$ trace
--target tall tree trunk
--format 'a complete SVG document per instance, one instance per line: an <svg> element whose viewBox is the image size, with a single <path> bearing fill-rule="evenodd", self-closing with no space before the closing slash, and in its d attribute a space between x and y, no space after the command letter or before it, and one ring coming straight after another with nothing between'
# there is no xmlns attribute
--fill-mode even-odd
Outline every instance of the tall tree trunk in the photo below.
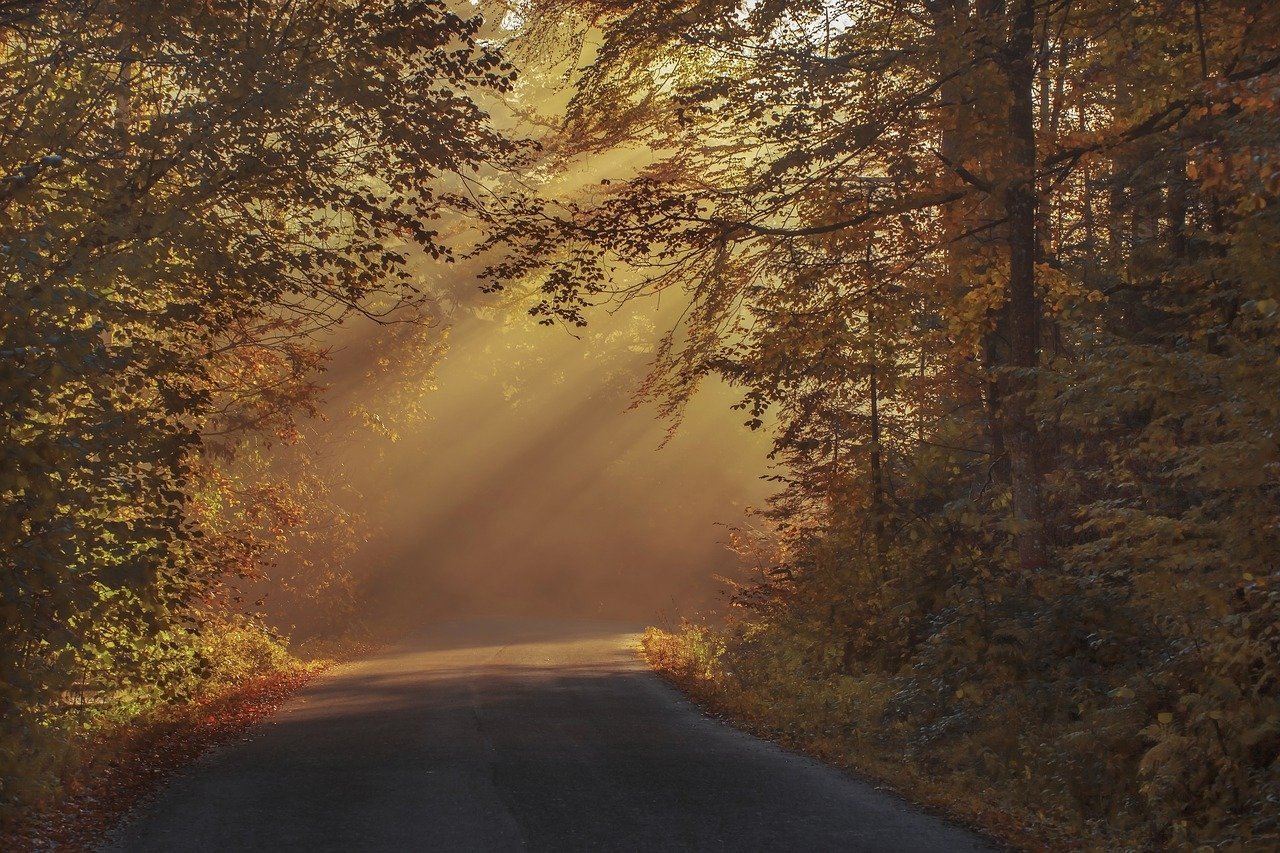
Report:
<svg viewBox="0 0 1280 853"><path fill-rule="evenodd" d="M971 85L962 75L945 80L940 87L942 115L949 117L940 136L940 151L948 164L967 164L981 174L991 165L991 152L976 137L986 120L978 111ZM1001 393L991 369L993 348L997 347L996 332L992 331L984 334L980 359L986 369L986 379L977 390L985 407L990 465L972 485L975 495L988 486L993 475L1003 481L1008 481L1008 461L1001 423ZM979 239L965 235L981 228L994 212L985 204L979 208L956 205L944 213L942 229L946 268L955 272L974 265L974 261L982 252ZM954 0L949 3L934 3L930 8L935 32L944 38L962 41L973 38L970 30L993 15L998 4L995 0ZM971 287L958 276L951 299L956 303L962 301ZM924 442L924 428L918 429L918 441ZM919 422L923 425L923 414L918 414ZM921 378L924 373L922 351Z"/></svg>
<svg viewBox="0 0 1280 853"><path fill-rule="evenodd" d="M1036 139L1033 95L1035 71L1032 59L1036 13L1035 0L1019 0L1003 66L1010 90L1008 129L1013 175L1002 195L1007 219L1009 274L1007 299L999 317L998 330L1001 380L1000 425L1009 458L1018 557L1023 569L1035 569L1046 560L1046 536L1039 454L1039 434L1034 407L1039 350L1038 327L1040 308L1036 287L1037 222Z"/></svg>

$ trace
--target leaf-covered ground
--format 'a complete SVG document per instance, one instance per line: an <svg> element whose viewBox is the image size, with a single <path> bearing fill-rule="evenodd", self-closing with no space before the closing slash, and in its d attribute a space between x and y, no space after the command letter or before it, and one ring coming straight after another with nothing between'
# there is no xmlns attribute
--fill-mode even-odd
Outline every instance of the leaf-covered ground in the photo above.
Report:
<svg viewBox="0 0 1280 853"><path fill-rule="evenodd" d="M213 747L236 739L257 723L272 715L299 689L331 664L327 661L267 675L216 695L206 696L190 704L166 708L156 714L115 731L88 736L81 753L91 757L65 781L64 796L37 809L29 817L0 836L0 847L6 851L89 850L141 800L154 791L176 772Z"/></svg>

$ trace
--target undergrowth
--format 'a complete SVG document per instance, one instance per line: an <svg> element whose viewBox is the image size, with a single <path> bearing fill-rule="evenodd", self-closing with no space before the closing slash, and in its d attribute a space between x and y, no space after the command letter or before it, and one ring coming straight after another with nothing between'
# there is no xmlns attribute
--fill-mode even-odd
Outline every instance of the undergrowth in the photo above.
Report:
<svg viewBox="0 0 1280 853"><path fill-rule="evenodd" d="M124 684L113 681L109 672L114 661L104 659L102 672L84 671L74 689L66 692L57 703L25 708L24 712L6 717L0 727L0 836L39 813L55 808L82 783L87 770L112 764L116 751L129 745L131 733L180 717L183 708L211 706L251 682L269 677L300 676L326 667L332 655L310 653L305 660L290 651L288 639L250 619L232 619L204 626L200 632L162 639L150 648L157 650L142 669L151 679Z"/></svg>
<svg viewBox="0 0 1280 853"><path fill-rule="evenodd" d="M648 662L706 708L763 737L884 782L906 796L1021 849L1102 850L1264 850L1280 848L1273 808L1277 780L1263 772L1246 779L1228 775L1227 762L1213 760L1170 713L1146 712L1152 696L1123 689L1104 707L1063 707L1066 699L1042 685L1008 683L1002 695L985 695L977 682L938 697L926 681L926 662L894 673L854 667L851 674L815 664L815 645L797 627L740 620L721 627L687 623L670 632L650 627L642 641ZM1240 806L1227 813L1216 789L1230 785ZM1171 816L1167 803L1173 798L1183 805Z"/></svg>

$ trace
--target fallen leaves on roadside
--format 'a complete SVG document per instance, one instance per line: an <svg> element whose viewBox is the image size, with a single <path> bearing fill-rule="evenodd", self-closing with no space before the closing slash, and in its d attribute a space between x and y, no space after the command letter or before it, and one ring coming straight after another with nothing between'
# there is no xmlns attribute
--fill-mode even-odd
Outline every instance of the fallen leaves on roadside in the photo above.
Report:
<svg viewBox="0 0 1280 853"><path fill-rule="evenodd" d="M301 687L325 669L327 665L313 665L262 677L217 695L205 697L190 704L166 708L145 719L116 731L91 736L83 747L83 755L94 756L63 784L65 796L0 836L0 847L7 851L90 851L137 803L160 786L168 778L212 747L232 740L275 712Z"/></svg>

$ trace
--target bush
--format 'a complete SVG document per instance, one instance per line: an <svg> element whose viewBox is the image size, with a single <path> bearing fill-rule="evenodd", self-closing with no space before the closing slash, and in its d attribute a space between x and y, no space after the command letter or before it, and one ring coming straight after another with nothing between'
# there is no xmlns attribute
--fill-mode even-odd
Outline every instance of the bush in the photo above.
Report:
<svg viewBox="0 0 1280 853"><path fill-rule="evenodd" d="M219 625L216 629L200 634L199 654L207 667L203 685L204 689L220 689L235 686L251 679L272 673L291 670L301 665L300 661L290 653L286 639L257 623L245 619Z"/></svg>
<svg viewBox="0 0 1280 853"><path fill-rule="evenodd" d="M0 719L0 830L62 797L67 783L86 761L101 761L108 757L88 746L109 741L110 737L163 715L169 707L202 698L211 698L262 676L293 671L305 665L290 653L286 639L251 619L237 618L206 623L199 632L167 631L137 643L120 634L102 641L103 652L85 661L77 684L56 702L25 707ZM126 680L112 676L115 665L131 675Z"/></svg>

